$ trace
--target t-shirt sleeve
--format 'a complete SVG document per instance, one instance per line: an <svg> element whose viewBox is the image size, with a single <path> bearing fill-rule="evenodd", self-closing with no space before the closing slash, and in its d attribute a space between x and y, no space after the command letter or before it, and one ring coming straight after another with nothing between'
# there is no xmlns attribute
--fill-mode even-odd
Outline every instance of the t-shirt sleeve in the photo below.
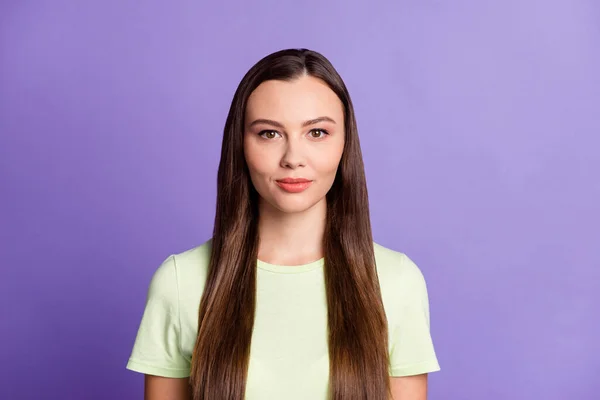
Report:
<svg viewBox="0 0 600 400"><path fill-rule="evenodd" d="M126 368L144 374L175 378L183 378L190 376L190 363L182 354L180 342L181 330L179 312L179 299L176 264L174 256L170 256L159 267L153 275L147 293L145 307L132 350Z"/></svg>
<svg viewBox="0 0 600 400"><path fill-rule="evenodd" d="M390 376L407 376L439 371L440 368L434 348L430 331L429 301L426 283L423 274L413 261L407 256L402 253L402 282L399 289L403 292L397 318L397 323L391 336L392 348L390 356Z"/></svg>

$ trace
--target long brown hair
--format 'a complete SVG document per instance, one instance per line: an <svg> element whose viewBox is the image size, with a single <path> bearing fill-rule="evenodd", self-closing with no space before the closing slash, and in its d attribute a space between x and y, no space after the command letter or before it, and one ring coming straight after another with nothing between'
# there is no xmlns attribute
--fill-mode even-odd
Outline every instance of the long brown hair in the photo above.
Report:
<svg viewBox="0 0 600 400"><path fill-rule="evenodd" d="M252 67L242 79L234 95L225 126L218 174L217 201L209 270L199 309L199 330L193 353L190 381L194 400L242 400L244 396L255 312L257 259L259 240L257 232L258 220L258 195L251 182L243 150L244 119L247 100L257 86L267 80L292 80L305 74L321 79L335 92L343 104L345 117L345 145L334 183L326 196L327 206L326 226L323 240L324 268L328 313L329 372L329 399L334 400L388 400L389 395L388 331L375 263L366 181L353 106L345 84L330 62L320 53L304 49L287 49L268 55Z"/></svg>

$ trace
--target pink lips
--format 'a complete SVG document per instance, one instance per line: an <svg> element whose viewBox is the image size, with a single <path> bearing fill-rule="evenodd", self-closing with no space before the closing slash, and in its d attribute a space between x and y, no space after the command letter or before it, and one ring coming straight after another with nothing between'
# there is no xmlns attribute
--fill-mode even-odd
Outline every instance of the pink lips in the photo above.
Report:
<svg viewBox="0 0 600 400"><path fill-rule="evenodd" d="M290 193L298 193L303 191L307 189L312 183L312 181L307 179L301 178L286 178L276 181L277 185L284 190Z"/></svg>

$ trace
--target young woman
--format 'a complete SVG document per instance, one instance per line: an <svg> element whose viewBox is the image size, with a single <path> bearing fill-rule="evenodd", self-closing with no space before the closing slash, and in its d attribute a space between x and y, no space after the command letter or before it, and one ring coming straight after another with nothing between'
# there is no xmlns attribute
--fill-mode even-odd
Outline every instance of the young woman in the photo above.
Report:
<svg viewBox="0 0 600 400"><path fill-rule="evenodd" d="M169 257L155 272L149 287L146 306L127 368L145 374L146 400L271 400L355 400L426 400L427 373L440 370L429 331L429 307L425 281L419 268L405 255L372 242L366 182L353 107L346 86L330 62L317 51L290 49L267 55L247 72L235 93L225 126L218 175L216 218L212 237L197 247Z"/></svg>

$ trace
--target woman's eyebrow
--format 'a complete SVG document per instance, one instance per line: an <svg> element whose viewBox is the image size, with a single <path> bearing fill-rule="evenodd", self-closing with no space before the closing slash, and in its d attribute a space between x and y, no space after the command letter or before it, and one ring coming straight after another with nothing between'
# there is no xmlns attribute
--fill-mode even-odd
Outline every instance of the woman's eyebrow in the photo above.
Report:
<svg viewBox="0 0 600 400"><path fill-rule="evenodd" d="M259 124L264 124L274 126L283 129L284 127L282 124L276 121L267 119L256 119L248 126L251 127L252 127Z"/></svg>
<svg viewBox="0 0 600 400"><path fill-rule="evenodd" d="M276 121L268 119L255 119L248 127L252 127L258 124L265 124L277 127L283 129L284 127L282 124ZM316 124L322 122L326 122L337 123L333 119L327 116L323 116L303 122L302 125L304 127Z"/></svg>
<svg viewBox="0 0 600 400"><path fill-rule="evenodd" d="M322 122L330 122L334 124L337 123L333 119L327 116L322 116L317 118L306 121L301 125L304 127Z"/></svg>

